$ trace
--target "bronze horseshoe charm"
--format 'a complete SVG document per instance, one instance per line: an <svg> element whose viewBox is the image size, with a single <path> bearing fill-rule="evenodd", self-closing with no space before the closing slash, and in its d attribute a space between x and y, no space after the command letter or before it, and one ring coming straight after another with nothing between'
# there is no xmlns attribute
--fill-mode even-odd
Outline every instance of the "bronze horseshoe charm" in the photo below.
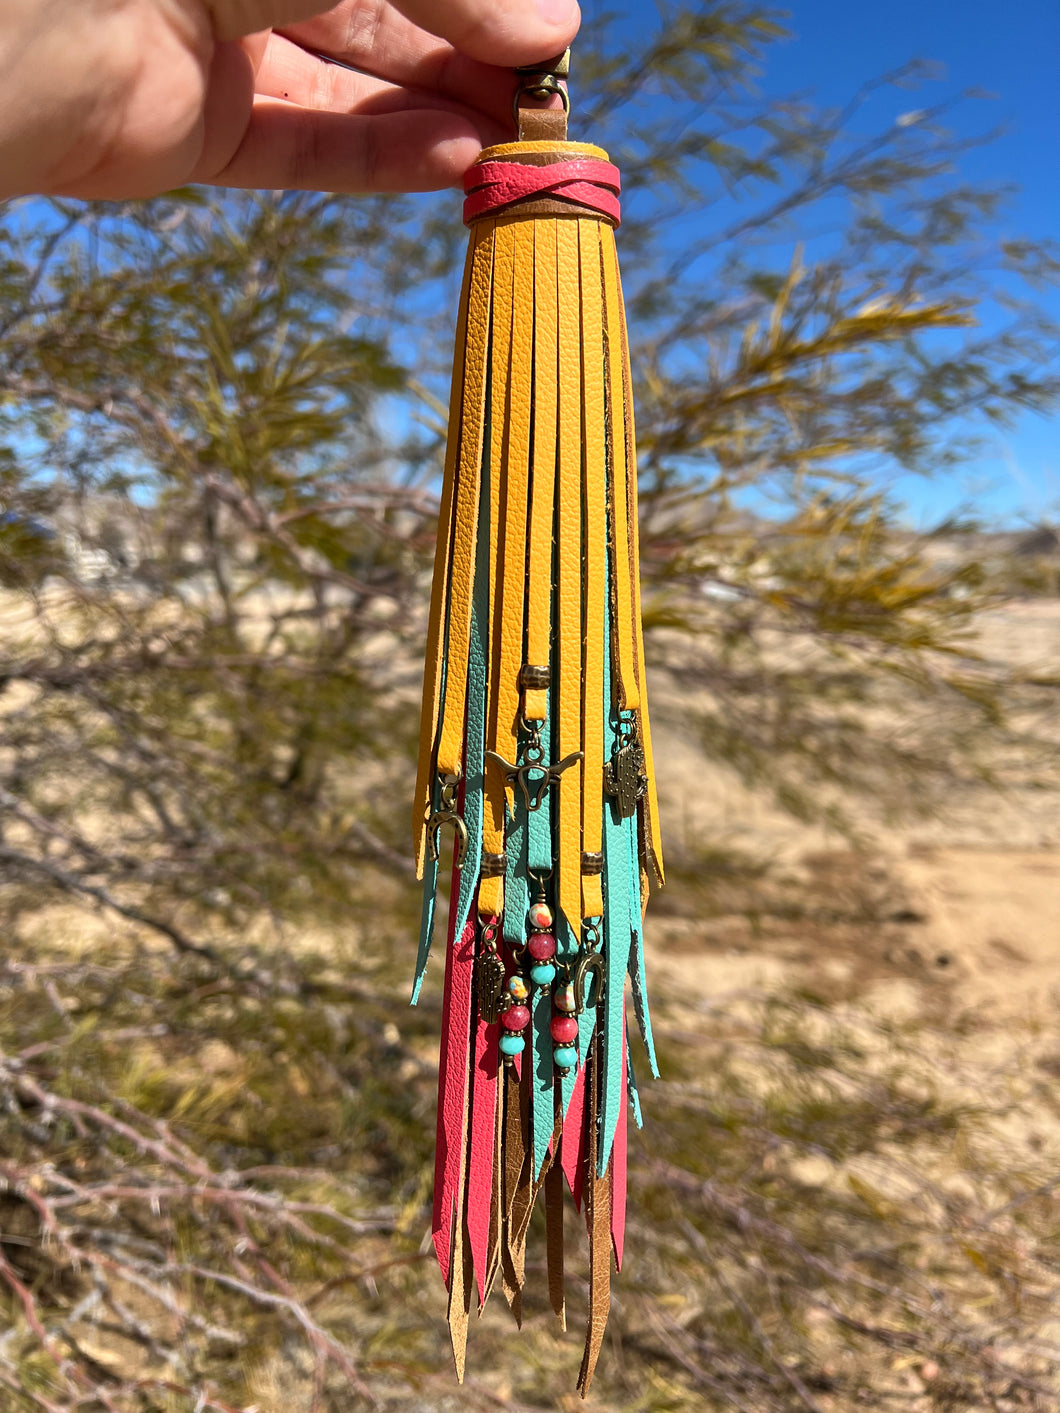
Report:
<svg viewBox="0 0 1060 1413"><path fill-rule="evenodd" d="M429 855L432 862L438 862L440 856L439 839L441 829L448 824L453 824L455 831L455 862L458 870L463 868L468 849L469 839L467 827L460 815L452 810L440 810L431 816L427 826L427 832Z"/></svg>
<svg viewBox="0 0 1060 1413"><path fill-rule="evenodd" d="M572 978L572 984L576 1001L576 1013L580 1015L585 1009L585 996L584 991L586 979L593 973L597 979L597 994L593 1005L599 1003L604 981L603 956L597 952L586 952L580 957L575 966Z"/></svg>

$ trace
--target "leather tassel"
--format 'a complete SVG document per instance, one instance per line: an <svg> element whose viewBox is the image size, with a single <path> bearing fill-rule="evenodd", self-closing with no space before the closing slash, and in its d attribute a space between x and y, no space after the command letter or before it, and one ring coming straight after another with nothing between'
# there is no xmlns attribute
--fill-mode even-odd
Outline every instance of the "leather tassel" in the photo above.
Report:
<svg viewBox="0 0 1060 1413"><path fill-rule="evenodd" d="M498 1277L517 1321L521 1323L530 1215L544 1190L549 1300L564 1329L564 1185L585 1217L590 1256L590 1308L579 1390L587 1394L602 1345L609 1303L611 1253L623 1260L628 1103L641 1121L628 1051L625 982L631 977L638 1027L657 1074L644 982L642 920L650 882L663 879L643 666L632 387L614 231L619 223L619 175L601 148L566 141L566 114L522 106L519 141L485 150L465 180L469 250L462 288L428 640L414 826L417 867L425 889L413 1001L417 1000L430 954L442 836L452 830L454 856L442 1023L434 1241L450 1293L449 1317L458 1372L462 1377L469 1310L475 1294L481 1309ZM539 97L558 91L558 65L527 78L523 92Z"/></svg>

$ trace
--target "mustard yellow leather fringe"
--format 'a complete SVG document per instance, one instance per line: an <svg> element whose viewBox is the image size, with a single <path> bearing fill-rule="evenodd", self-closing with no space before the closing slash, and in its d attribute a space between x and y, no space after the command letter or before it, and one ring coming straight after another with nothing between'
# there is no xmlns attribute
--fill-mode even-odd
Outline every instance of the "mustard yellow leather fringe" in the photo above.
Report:
<svg viewBox="0 0 1060 1413"><path fill-rule="evenodd" d="M414 825L416 863L427 889L414 1000L428 963L442 840L454 839L441 1051L434 1241L450 1294L449 1316L457 1370L462 1378L469 1315L476 1291L481 1306L498 1280L517 1320L521 1319L528 1228L534 1204L546 1193L549 1297L564 1324L563 1187L582 1210L590 1245L591 1300L579 1389L586 1395L601 1351L609 1301L611 1251L621 1260L625 1206L627 1096L634 1087L626 1040L625 981L633 977L637 1018L655 1070L643 979L641 921L651 880L662 881L662 857L644 677L632 383L615 239L618 176L599 147L552 141L508 144L484 151L468 183L469 249L461 296L427 649Z"/></svg>

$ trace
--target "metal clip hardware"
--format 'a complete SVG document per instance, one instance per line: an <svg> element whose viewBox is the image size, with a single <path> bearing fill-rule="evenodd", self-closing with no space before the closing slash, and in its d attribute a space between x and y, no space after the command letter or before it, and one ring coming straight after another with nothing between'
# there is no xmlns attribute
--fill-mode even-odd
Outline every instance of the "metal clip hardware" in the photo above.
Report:
<svg viewBox="0 0 1060 1413"><path fill-rule="evenodd" d="M554 95L559 95L565 112L570 113L569 95L561 82L569 76L570 52L569 47L564 53L536 64L516 67L515 72L521 81L514 97L513 112L517 121L521 98L527 97L544 102Z"/></svg>

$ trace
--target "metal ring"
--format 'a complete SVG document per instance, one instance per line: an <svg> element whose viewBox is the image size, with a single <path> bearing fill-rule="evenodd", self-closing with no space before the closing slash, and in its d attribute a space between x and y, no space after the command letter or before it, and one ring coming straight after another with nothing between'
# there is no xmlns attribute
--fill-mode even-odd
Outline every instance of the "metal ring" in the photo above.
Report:
<svg viewBox="0 0 1060 1413"><path fill-rule="evenodd" d="M540 81L531 85L524 85L517 89L513 99L513 119L518 125L520 109L520 99L526 96L533 97L543 101L556 93L560 96L564 113L569 116L571 110L569 94L554 75L549 74L540 76Z"/></svg>

